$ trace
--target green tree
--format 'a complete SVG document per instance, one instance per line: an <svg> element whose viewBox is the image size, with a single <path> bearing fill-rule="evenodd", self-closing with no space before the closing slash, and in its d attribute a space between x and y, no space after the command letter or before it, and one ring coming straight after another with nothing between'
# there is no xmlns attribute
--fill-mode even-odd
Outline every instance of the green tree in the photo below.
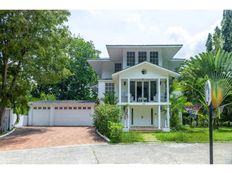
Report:
<svg viewBox="0 0 232 174"><path fill-rule="evenodd" d="M209 52L213 50L213 43L212 36L209 32L208 37L206 43L206 50Z"/></svg>
<svg viewBox="0 0 232 174"><path fill-rule="evenodd" d="M227 97L231 96L232 86L232 80L231 76L232 70L232 53L225 52L219 49L215 55L211 52L203 53L191 58L182 69L180 75L180 79L181 79L180 83L183 87L184 93L188 95L191 90L193 95L188 96L196 98L206 109L207 107L204 101L204 87L205 81L209 79L211 83L212 89L212 103L215 113L219 114L218 110Z"/></svg>
<svg viewBox="0 0 232 174"><path fill-rule="evenodd" d="M231 52L232 50L232 10L225 10L223 11L222 28L222 35L224 43L223 46L223 50L228 51L226 52Z"/></svg>
<svg viewBox="0 0 232 174"><path fill-rule="evenodd" d="M78 36L79 37L73 37L68 45L68 51L67 53L69 57L69 63L68 68L72 74L66 79L64 79L57 83L52 85L47 84L38 86L36 88L32 93L34 97L39 97L40 93L43 92L47 94L51 94L55 95L57 99L62 100L83 100L96 99L96 94L91 88L96 82L97 78L95 73L91 66L88 64L87 59L93 58L97 58L99 51L96 50L92 42L86 41L82 38Z"/></svg>
<svg viewBox="0 0 232 174"><path fill-rule="evenodd" d="M68 11L40 11L24 10L26 11L14 10L10 11L4 10L0 12L0 53L1 51L0 63L0 132L2 129L2 117L7 107L11 108L15 108L23 103L27 104L26 97L32 86L33 85L53 83L69 75L69 71L66 67L67 61L66 47L69 42L69 38L70 34L65 23L68 19L69 13Z"/></svg>
<svg viewBox="0 0 232 174"><path fill-rule="evenodd" d="M219 27L217 26L214 31L213 38L213 49L215 53L220 49L223 47L223 40L221 31Z"/></svg>

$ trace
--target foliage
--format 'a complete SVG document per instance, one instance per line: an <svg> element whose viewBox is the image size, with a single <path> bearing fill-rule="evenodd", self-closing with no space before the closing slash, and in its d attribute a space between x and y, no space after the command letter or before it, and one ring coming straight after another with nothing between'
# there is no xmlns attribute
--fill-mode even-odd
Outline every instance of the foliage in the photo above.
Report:
<svg viewBox="0 0 232 174"><path fill-rule="evenodd" d="M113 143L119 143L121 140L122 135L123 131L123 125L120 123L116 123L109 121L109 128L110 136L109 134L110 142Z"/></svg>
<svg viewBox="0 0 232 174"><path fill-rule="evenodd" d="M102 105L98 105L95 109L94 120L94 124L98 131L104 135L108 137L110 137L110 122L116 123L120 123L122 115L121 110L118 106L114 105L104 104L100 104Z"/></svg>
<svg viewBox="0 0 232 174"><path fill-rule="evenodd" d="M105 94L104 92L104 97L103 102L106 104L116 105L117 103L117 98L114 92L106 92Z"/></svg>
<svg viewBox="0 0 232 174"><path fill-rule="evenodd" d="M209 32L208 37L206 43L205 47L206 45L206 50L209 52L213 50L213 43L212 34L210 33Z"/></svg>
<svg viewBox="0 0 232 174"><path fill-rule="evenodd" d="M65 23L68 20L69 12L60 10L44 11L43 10L37 11L27 10L23 11L17 10L2 10L0 13L0 56L0 87L0 132L1 130L1 118L5 111L6 106L7 107L15 108L20 106L22 101L26 104L26 97L31 89L31 85L54 83L70 75L69 71L66 67L68 58L66 52L66 47L69 42L70 34Z"/></svg>
<svg viewBox="0 0 232 174"><path fill-rule="evenodd" d="M121 142L124 143L129 143L140 142L144 142L144 139L142 134L137 132L123 132L122 136L121 137Z"/></svg>
<svg viewBox="0 0 232 174"><path fill-rule="evenodd" d="M92 67L88 64L87 59L91 58L95 59L98 55L99 51L97 51L91 41L86 41L82 38L73 36L70 41L70 42L67 46L67 53L69 58L68 63L68 68L72 75L67 78L62 80L55 84L50 84L40 85L35 88L32 93L33 97L38 97L42 91L47 94L51 94L55 95L57 99L62 100L89 100L96 99L96 93L90 87L95 84L97 79L96 75Z"/></svg>
<svg viewBox="0 0 232 174"><path fill-rule="evenodd" d="M232 52L232 11L230 10L224 10L223 12L222 27L221 34L222 32L223 42L223 50L227 51L228 52Z"/></svg>
<svg viewBox="0 0 232 174"><path fill-rule="evenodd" d="M214 109L217 109L222 103L226 97L230 94L232 86L231 72L232 62L232 54L224 51L219 50L215 55L210 52L206 53L202 53L196 56L191 58L182 69L180 75L180 79L181 79L180 83L183 87L184 94L188 95L192 98L196 98L206 109L207 107L204 101L204 85L206 80L209 79L211 83L212 89L212 102Z"/></svg>
<svg viewBox="0 0 232 174"><path fill-rule="evenodd" d="M208 142L209 135L208 134L208 128L189 128L184 131L175 131L167 133L166 132L158 133L154 133L155 138L161 141L181 142L188 143L195 143ZM232 141L232 129L230 128L221 128L217 130L214 130L213 134L214 140L215 141L223 142L228 141Z"/></svg>
<svg viewBox="0 0 232 174"><path fill-rule="evenodd" d="M182 89L178 82L176 81L174 81L172 85L172 92L170 96L171 108L170 126L173 129L177 129L177 130L181 127L182 123L182 121L180 117L180 114L182 114L184 110L185 105L187 101L186 97L182 95L181 91Z"/></svg>

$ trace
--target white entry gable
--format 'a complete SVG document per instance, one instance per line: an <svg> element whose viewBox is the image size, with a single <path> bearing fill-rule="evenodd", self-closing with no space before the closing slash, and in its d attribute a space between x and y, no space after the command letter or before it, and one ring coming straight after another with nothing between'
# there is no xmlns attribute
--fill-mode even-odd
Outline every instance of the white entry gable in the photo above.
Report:
<svg viewBox="0 0 232 174"><path fill-rule="evenodd" d="M112 74L112 78L114 79L118 77L119 76L122 78L133 78L137 79L146 78L144 79L159 77L169 77L167 76L177 77L179 74L175 72L169 70L161 67L157 65L153 64L149 62L146 61L141 63L123 70Z"/></svg>

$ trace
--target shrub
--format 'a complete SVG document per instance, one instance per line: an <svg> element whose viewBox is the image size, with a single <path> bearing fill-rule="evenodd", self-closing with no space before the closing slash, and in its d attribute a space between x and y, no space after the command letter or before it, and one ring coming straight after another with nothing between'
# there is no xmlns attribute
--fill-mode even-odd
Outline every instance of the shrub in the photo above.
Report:
<svg viewBox="0 0 232 174"><path fill-rule="evenodd" d="M116 97L114 92L108 92L104 93L104 96L103 101L105 104L116 105L117 103L117 97Z"/></svg>
<svg viewBox="0 0 232 174"><path fill-rule="evenodd" d="M181 129L180 118L178 114L173 114L170 118L170 126L172 130L177 130Z"/></svg>
<svg viewBox="0 0 232 174"><path fill-rule="evenodd" d="M115 105L103 104L99 105L95 108L94 120L94 124L98 131L104 135L108 137L110 137L110 122L116 123L120 123L122 115L121 111L119 107Z"/></svg>
<svg viewBox="0 0 232 174"><path fill-rule="evenodd" d="M109 122L109 126L110 136L109 136L111 144L112 143L119 143L121 140L122 135L123 131L122 132L123 127L124 126L120 123Z"/></svg>

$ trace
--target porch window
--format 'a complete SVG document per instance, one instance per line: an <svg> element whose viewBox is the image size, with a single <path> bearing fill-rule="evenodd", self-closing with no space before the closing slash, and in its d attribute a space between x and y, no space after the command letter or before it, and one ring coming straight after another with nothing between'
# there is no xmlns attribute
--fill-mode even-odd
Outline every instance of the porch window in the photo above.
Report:
<svg viewBox="0 0 232 174"><path fill-rule="evenodd" d="M135 64L135 52L127 52L127 66L134 66Z"/></svg>
<svg viewBox="0 0 232 174"><path fill-rule="evenodd" d="M150 97L150 101L157 102L158 102L157 86L157 82L155 81L151 81L150 84L150 90L151 88L150 93L151 93Z"/></svg>
<svg viewBox="0 0 232 174"><path fill-rule="evenodd" d="M110 92L114 92L114 83L105 83L105 93Z"/></svg>
<svg viewBox="0 0 232 174"><path fill-rule="evenodd" d="M154 52L150 52L150 62L157 65L159 64L158 56L158 52L156 51L152 51Z"/></svg>
<svg viewBox="0 0 232 174"><path fill-rule="evenodd" d="M135 100L135 81L130 81L130 102L134 102Z"/></svg>
<svg viewBox="0 0 232 174"><path fill-rule="evenodd" d="M115 72L121 71L122 68L122 64L120 63L115 63Z"/></svg>
<svg viewBox="0 0 232 174"><path fill-rule="evenodd" d="M143 62L147 60L147 53L143 51L144 52L139 52L138 55L138 61L139 63Z"/></svg>

